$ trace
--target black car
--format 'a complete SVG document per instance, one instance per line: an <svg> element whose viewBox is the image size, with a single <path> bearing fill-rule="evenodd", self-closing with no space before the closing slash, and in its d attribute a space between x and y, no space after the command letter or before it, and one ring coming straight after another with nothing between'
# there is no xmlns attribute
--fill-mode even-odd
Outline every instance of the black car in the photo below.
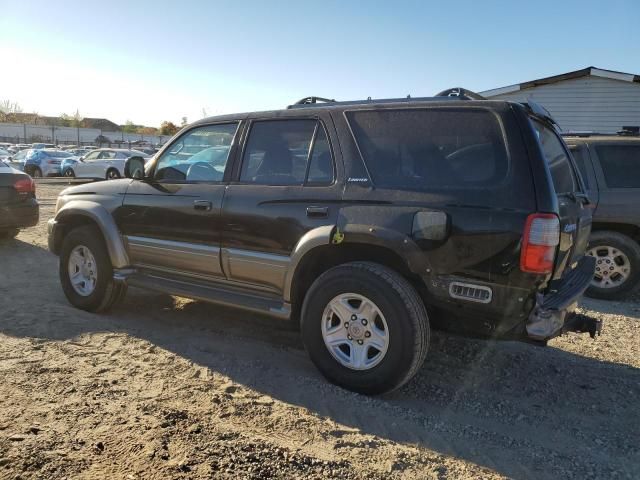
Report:
<svg viewBox="0 0 640 480"><path fill-rule="evenodd" d="M36 225L39 219L39 208L35 193L35 183L31 177L24 173L11 167L0 161L0 238L16 237L20 229Z"/></svg>
<svg viewBox="0 0 640 480"><path fill-rule="evenodd" d="M636 289L640 283L640 140L636 127L623 130L616 135L593 134L587 133L566 135L565 140L572 152L584 180L593 211L593 225L587 254L596 257L596 273L586 294L595 298L611 299L623 298Z"/></svg>
<svg viewBox="0 0 640 480"><path fill-rule="evenodd" d="M543 343L567 330L586 330L595 336L599 325L570 314L593 277L595 260L584 255L591 227L591 211L585 203L587 198L572 159L547 112L535 105L479 100L458 90L458 98L447 97L323 103L312 97L282 110L207 118L182 129L146 166L140 157L127 159L123 180L71 187L60 194L55 217L49 221L49 248L60 257L60 276L64 292L73 306L90 311L103 311L122 298L129 284L297 321L311 359L329 380L357 392L378 393L398 388L415 374L427 355L431 324L485 335Z"/></svg>

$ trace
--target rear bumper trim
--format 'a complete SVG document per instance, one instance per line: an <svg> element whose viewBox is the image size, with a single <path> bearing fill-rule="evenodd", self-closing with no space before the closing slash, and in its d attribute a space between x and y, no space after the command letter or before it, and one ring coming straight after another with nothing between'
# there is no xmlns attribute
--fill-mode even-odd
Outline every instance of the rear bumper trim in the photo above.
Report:
<svg viewBox="0 0 640 480"><path fill-rule="evenodd" d="M580 261L575 269L566 275L558 289L546 295L538 294L536 298L536 304L527 321L526 328L528 337L534 340L544 341L561 334L566 331L585 331L572 329L572 324L571 318L579 300L592 280L595 268L595 257L584 256ZM601 330L601 323L599 327L590 327L588 331Z"/></svg>

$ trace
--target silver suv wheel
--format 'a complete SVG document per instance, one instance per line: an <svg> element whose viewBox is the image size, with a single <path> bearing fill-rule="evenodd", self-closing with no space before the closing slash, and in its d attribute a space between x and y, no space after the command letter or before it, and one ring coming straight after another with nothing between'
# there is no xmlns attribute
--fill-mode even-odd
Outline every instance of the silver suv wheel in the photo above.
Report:
<svg viewBox="0 0 640 480"><path fill-rule="evenodd" d="M324 311L321 326L323 340L329 352L342 365L353 370L368 370L379 364L386 355L389 344L389 330L383 314L376 304L369 299L361 295L353 293L345 293L335 297L329 302Z"/></svg>
<svg viewBox="0 0 640 480"><path fill-rule="evenodd" d="M87 297L92 294L96 286L98 275L97 265L93 253L86 246L78 245L71 251L68 262L68 273L71 284L73 288L79 295Z"/></svg>
<svg viewBox="0 0 640 480"><path fill-rule="evenodd" d="M594 277L590 285L600 288L614 288L623 284L629 277L631 273L631 267L629 259L625 253L612 246L603 245L592 248L587 254L596 258L596 267Z"/></svg>

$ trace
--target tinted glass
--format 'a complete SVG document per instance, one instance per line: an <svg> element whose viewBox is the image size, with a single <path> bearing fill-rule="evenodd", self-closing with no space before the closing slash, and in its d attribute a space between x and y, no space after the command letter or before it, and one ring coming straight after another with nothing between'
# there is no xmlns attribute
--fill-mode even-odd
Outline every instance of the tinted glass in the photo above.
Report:
<svg viewBox="0 0 640 480"><path fill-rule="evenodd" d="M98 151L94 151L90 153L83 159L86 161L91 161L97 159L100 154L100 152Z"/></svg>
<svg viewBox="0 0 640 480"><path fill-rule="evenodd" d="M606 183L609 188L640 188L640 145L600 145L595 147L604 175Z"/></svg>
<svg viewBox="0 0 640 480"><path fill-rule="evenodd" d="M333 162L330 147L325 130L319 123L310 159L306 184L328 184L332 182L334 178Z"/></svg>
<svg viewBox="0 0 640 480"><path fill-rule="evenodd" d="M193 129L184 134L168 148L158 160L155 172L156 180L198 182L205 181L218 182L223 180L230 149L237 127L237 123L205 126Z"/></svg>
<svg viewBox="0 0 640 480"><path fill-rule="evenodd" d="M573 192L577 190L576 186L577 184L574 172L567 155L562 142L557 134L545 125L535 120L532 122L538 137L538 139L546 159L551 175L556 193L559 194Z"/></svg>
<svg viewBox="0 0 640 480"><path fill-rule="evenodd" d="M508 160L501 130L497 119L492 113L482 110L409 109L401 110L366 111L349 113L348 118L364 160L375 184L385 188L419 190L425 188L483 186L494 185L506 177L508 170Z"/></svg>
<svg viewBox="0 0 640 480"><path fill-rule="evenodd" d="M313 120L279 120L275 121L263 121L255 122L252 126L242 162L241 181L267 185L300 185L304 183L311 142L317 122Z"/></svg>
<svg viewBox="0 0 640 480"><path fill-rule="evenodd" d="M589 154L585 146L573 146L569 147L582 178L586 188L590 188L587 167L586 162L589 160L587 158Z"/></svg>

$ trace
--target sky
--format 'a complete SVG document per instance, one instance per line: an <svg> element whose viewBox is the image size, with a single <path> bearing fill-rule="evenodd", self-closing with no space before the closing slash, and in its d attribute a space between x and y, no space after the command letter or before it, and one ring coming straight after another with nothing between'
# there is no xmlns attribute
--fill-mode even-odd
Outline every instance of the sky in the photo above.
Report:
<svg viewBox="0 0 640 480"><path fill-rule="evenodd" d="M297 1L130 1L0 0L0 99L19 103L23 110L44 115L72 114L77 110L85 117L104 117L122 125L126 121L157 127L165 119L179 124L183 116L190 121L218 114L281 108L311 94L343 100L413 96L431 96L444 89L457 86L480 91L579 69L589 66L640 74L640 0L527 1L349 1L345 0Z"/></svg>

